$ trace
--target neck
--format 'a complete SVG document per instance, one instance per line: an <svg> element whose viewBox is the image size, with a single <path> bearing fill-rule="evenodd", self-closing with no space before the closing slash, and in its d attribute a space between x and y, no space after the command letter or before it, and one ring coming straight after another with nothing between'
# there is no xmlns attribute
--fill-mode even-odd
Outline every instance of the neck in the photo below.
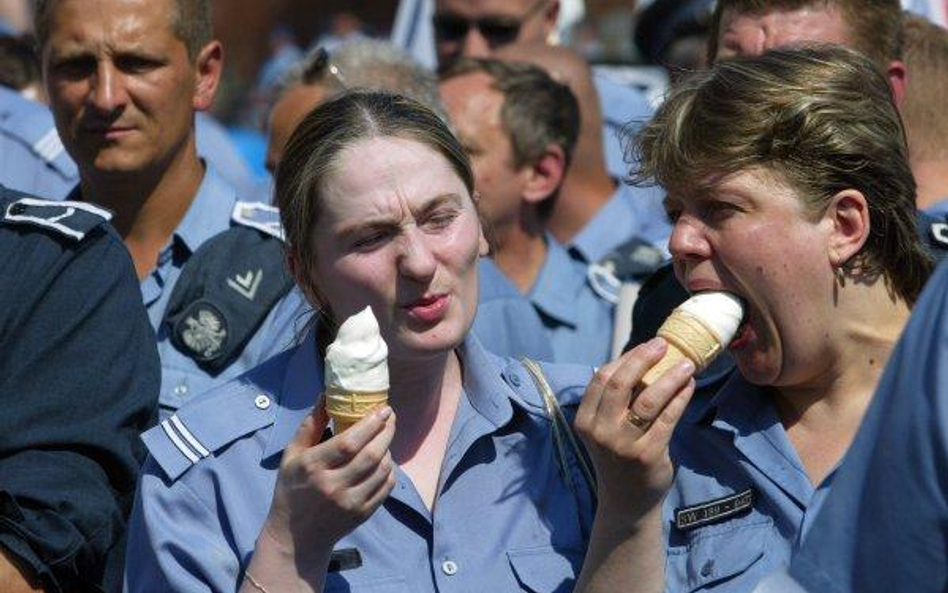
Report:
<svg viewBox="0 0 948 593"><path fill-rule="evenodd" d="M389 403L396 413L398 426L391 450L396 462L403 464L414 457L422 446L438 428L450 430L459 403L462 386L461 364L456 352L453 350L436 358L390 365L390 380Z"/></svg>
<svg viewBox="0 0 948 593"><path fill-rule="evenodd" d="M185 149L180 151L167 162L130 173L113 174L90 170L83 170L80 183L83 199L105 207L114 212L113 225L122 237L132 256L140 279L154 267L158 251L166 244L185 215L197 193L205 172L203 163L197 157L192 138Z"/></svg>
<svg viewBox="0 0 948 593"><path fill-rule="evenodd" d="M547 252L547 247L541 227L537 224L516 224L503 228L495 229L495 248L493 258L499 269L506 275L522 294L527 294L535 283L545 260Z"/></svg>
<svg viewBox="0 0 948 593"><path fill-rule="evenodd" d="M608 202L616 188L615 182L608 174L602 164L576 162L572 164L560 190L560 195L552 216L548 222L548 228L560 243L567 244L573 240L604 204Z"/></svg>
<svg viewBox="0 0 948 593"><path fill-rule="evenodd" d="M799 425L817 430L822 427L846 436L847 445L854 434L871 399L892 350L908 318L910 310L904 301L890 294L884 282L880 279L869 286L863 285L858 281L848 280L845 288L839 288L839 307L847 309L847 313L835 316L842 321L828 329L827 347L820 358L826 362L824 369L812 380L803 384L775 389L775 402L784 424L788 428Z"/></svg>
<svg viewBox="0 0 948 593"><path fill-rule="evenodd" d="M925 209L940 201L948 200L948 158L944 158L912 162L912 169L917 185L917 196L916 201L918 209Z"/></svg>

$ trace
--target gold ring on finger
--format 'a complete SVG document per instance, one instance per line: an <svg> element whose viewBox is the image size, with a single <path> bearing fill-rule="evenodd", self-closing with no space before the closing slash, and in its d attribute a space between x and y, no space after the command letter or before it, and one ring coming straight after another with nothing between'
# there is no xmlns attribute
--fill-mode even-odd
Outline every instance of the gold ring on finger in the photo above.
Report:
<svg viewBox="0 0 948 593"><path fill-rule="evenodd" d="M643 431L647 430L653 421L642 417L635 413L633 410L629 409L626 418L629 423Z"/></svg>

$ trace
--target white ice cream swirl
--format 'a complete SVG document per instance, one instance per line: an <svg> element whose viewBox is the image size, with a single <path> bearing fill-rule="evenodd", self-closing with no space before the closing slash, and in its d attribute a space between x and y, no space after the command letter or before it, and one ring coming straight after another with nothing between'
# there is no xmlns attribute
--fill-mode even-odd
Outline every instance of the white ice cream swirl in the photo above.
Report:
<svg viewBox="0 0 948 593"><path fill-rule="evenodd" d="M339 329L336 339L327 349L325 361L325 374L326 386L354 392L370 392L387 391L389 387L389 377L387 363L387 346L381 336L378 323L370 307L366 307L364 310L346 320Z"/></svg>
<svg viewBox="0 0 948 593"><path fill-rule="evenodd" d="M702 292L693 296L677 308L701 320L716 333L722 345L727 345L734 338L743 318L744 308L740 299L733 295L725 292Z"/></svg>

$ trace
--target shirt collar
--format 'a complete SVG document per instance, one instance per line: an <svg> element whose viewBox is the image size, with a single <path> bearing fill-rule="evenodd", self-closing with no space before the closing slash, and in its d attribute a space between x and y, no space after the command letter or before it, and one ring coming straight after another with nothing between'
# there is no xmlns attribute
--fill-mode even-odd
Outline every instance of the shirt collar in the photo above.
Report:
<svg viewBox="0 0 948 593"><path fill-rule="evenodd" d="M753 432L759 419L762 408L768 404L769 400L764 387L751 384L738 372L733 372L718 392L702 401L697 401L685 412L684 420L692 424L709 424L738 433Z"/></svg>
<svg viewBox="0 0 948 593"><path fill-rule="evenodd" d="M924 210L925 213L938 218L945 217L948 213L948 196L944 199L932 204Z"/></svg>
<svg viewBox="0 0 948 593"><path fill-rule="evenodd" d="M264 453L264 458L282 452L293 437L306 415L310 413L324 389L323 363L318 351L316 340L317 331L313 328L291 356L286 368L278 410ZM524 408L528 407L504 381L498 357L486 351L470 330L458 351L464 370L463 388L472 409L497 428L504 426L513 416L512 400Z"/></svg>
<svg viewBox="0 0 948 593"><path fill-rule="evenodd" d="M649 242L664 241L670 233L670 227L661 208L661 191L654 186L634 187L620 182L609 200L599 209L574 238L568 247L588 264L598 262L635 236Z"/></svg>
<svg viewBox="0 0 948 593"><path fill-rule="evenodd" d="M193 253L207 240L229 228L232 215L237 199L236 191L223 179L209 163L205 163L206 171L194 200L173 234Z"/></svg>
<svg viewBox="0 0 948 593"><path fill-rule="evenodd" d="M580 264L570 258L567 252L553 237L548 235L546 239L548 251L536 281L530 291L528 299L547 316L552 318L561 324L576 327L579 321L576 304L578 295L585 287L587 281L586 276L579 268Z"/></svg>

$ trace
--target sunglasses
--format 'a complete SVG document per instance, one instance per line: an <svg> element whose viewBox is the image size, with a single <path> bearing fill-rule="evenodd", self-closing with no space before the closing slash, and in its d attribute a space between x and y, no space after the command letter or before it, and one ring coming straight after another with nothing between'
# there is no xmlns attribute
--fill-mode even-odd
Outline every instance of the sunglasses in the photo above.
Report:
<svg viewBox="0 0 948 593"><path fill-rule="evenodd" d="M491 48L494 48L514 42L518 37L522 24L546 5L546 0L539 0L530 7L528 11L519 18L510 16L489 16L469 19L453 13L438 13L433 18L433 24L436 38L440 41L455 42L462 40L472 28L476 28Z"/></svg>

